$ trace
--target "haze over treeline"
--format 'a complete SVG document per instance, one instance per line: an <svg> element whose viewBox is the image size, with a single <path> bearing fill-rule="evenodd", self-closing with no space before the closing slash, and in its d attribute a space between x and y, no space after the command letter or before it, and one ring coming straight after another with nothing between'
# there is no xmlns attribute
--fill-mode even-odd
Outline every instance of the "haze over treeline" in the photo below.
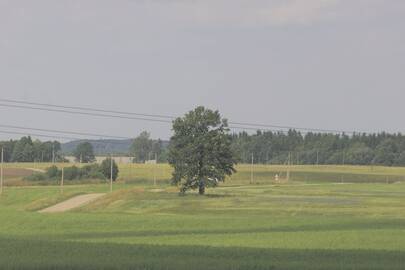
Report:
<svg viewBox="0 0 405 270"><path fill-rule="evenodd" d="M287 164L289 156L292 164L334 164L367 165L405 166L405 135L384 133L370 134L339 135L335 134L309 133L303 134L295 130L291 130L287 133L279 132L266 132L258 131L254 134L249 134L245 132L231 134L232 140L232 148L240 163L250 163L253 156L255 164ZM152 159L157 155L159 162L166 162L169 142L151 139L148 134L143 133L133 141L129 140L120 141L104 140L88 140L92 145L100 151L95 154L107 154L107 149L112 149L114 154L134 156L136 162L143 162L148 159ZM4 162L51 162L55 151L55 161L61 161L66 153L62 153L63 145L56 141L42 142L38 140L34 140L29 137L24 137L19 140L12 140L0 142L0 147L4 147ZM69 142L68 146L77 145L77 142ZM119 148L114 148L114 144L118 144ZM113 151L119 149L118 153Z"/></svg>

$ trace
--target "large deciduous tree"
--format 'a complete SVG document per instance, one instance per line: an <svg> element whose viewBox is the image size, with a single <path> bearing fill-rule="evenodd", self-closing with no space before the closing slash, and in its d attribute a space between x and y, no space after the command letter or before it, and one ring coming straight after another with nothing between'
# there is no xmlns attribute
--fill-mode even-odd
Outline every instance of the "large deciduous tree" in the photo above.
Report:
<svg viewBox="0 0 405 270"><path fill-rule="evenodd" d="M16 143L13 150L12 156L12 160L15 162L29 162L33 161L34 157L34 149L33 142L30 136L26 137L23 137L18 141Z"/></svg>
<svg viewBox="0 0 405 270"><path fill-rule="evenodd" d="M143 131L139 136L135 138L131 146L131 151L130 149L131 154L135 157L135 161L139 163L142 163L152 158L150 156L152 152L153 142L152 138L151 140L149 132Z"/></svg>
<svg viewBox="0 0 405 270"><path fill-rule="evenodd" d="M231 147L231 139L226 118L222 119L219 112L210 110L203 107L197 107L194 111L190 111L184 117L178 118L173 122L173 128L174 134L171 138L169 149L169 162L174 168L172 180L174 184L181 185L181 192L183 193L190 189L198 189L201 195L205 194L206 187L215 187L228 176L235 172L234 166L237 162Z"/></svg>
<svg viewBox="0 0 405 270"><path fill-rule="evenodd" d="M88 163L96 161L95 160L94 150L92 144L88 142L81 142L77 147L74 152L74 155L77 161L84 163Z"/></svg>

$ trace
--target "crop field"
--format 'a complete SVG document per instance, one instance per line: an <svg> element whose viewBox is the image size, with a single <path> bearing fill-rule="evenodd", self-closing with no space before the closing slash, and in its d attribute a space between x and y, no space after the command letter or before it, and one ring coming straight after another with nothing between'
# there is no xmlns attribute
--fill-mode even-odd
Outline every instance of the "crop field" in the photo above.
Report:
<svg viewBox="0 0 405 270"><path fill-rule="evenodd" d="M91 203L65 213L49 214L38 213L38 210L80 194L109 192L108 184L67 184L61 194L58 184L20 186L26 183L21 177L19 186L11 184L6 186L0 198L0 269L205 269L401 269L405 269L405 168L330 166L292 166L290 181L285 181L287 167L258 165L254 166L251 184L251 165L238 165L238 173L215 189L208 189L205 197L192 192L180 197L177 188L168 184L171 171L168 165L120 165L120 178L114 185L114 191ZM7 164L6 169L30 168L45 169L50 164ZM282 180L277 184L274 179L276 173ZM152 185L156 176L157 186Z"/></svg>

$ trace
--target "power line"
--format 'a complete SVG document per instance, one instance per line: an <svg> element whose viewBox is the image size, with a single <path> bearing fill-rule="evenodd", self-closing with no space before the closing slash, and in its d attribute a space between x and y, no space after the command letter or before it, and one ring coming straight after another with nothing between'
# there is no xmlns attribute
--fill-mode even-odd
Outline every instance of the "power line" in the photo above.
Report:
<svg viewBox="0 0 405 270"><path fill-rule="evenodd" d="M33 128L24 127L11 125L6 125L0 124L0 127L7 128L25 130L37 131L48 132L63 134L67 134L78 135L95 137L102 138L118 139L127 140L132 139L132 138L120 136L107 135L103 134L87 133L82 132L64 131L51 129Z"/></svg>
<svg viewBox="0 0 405 270"><path fill-rule="evenodd" d="M172 120L176 118L175 116L165 115L148 114L129 112L108 110L85 107L72 106L58 105L46 103L42 103L30 102L7 99L0 99L0 101L8 103L24 104L25 105L5 104L0 102L0 106L5 107L36 110L54 112L82 115L102 117L115 118L131 120L137 120L154 122L165 123L172 123ZM231 128L249 130L254 130L273 131L275 127L277 129L299 130L311 132L330 133L341 133L352 134L359 133L370 134L367 132L345 131L343 130L325 129L302 127L264 124L241 122L230 122L228 124L237 126L230 126ZM49 108L44 108L28 106L26 105L44 106ZM127 115L145 116L143 117L132 117ZM71 111L73 110L81 110L79 111ZM60 109L54 109L56 108L62 108ZM163 119L157 119L159 118L165 118Z"/></svg>
<svg viewBox="0 0 405 270"><path fill-rule="evenodd" d="M95 140L90 139L67 136L65 134L71 135L75 135L90 136L99 137L99 140L106 140L106 138L110 138L110 139L114 138L118 140L132 140L132 138L120 136L116 136L103 134L88 133L73 131L64 131L51 129L33 128L24 127L9 125L4 125L0 124L0 127L4 127L8 128L25 130L30 131L36 131L34 132L25 132L13 131L1 130L0 133L7 134L19 135L28 136L42 137L47 138L69 140L88 141L90 142ZM110 142L108 144L127 144L126 142L118 141ZM62 134L63 135L46 134L40 133L42 134L36 133L37 131ZM271 130L273 132L284 133L285 135L288 131L280 130ZM246 129L243 127L232 127L231 125L230 129Z"/></svg>
<svg viewBox="0 0 405 270"><path fill-rule="evenodd" d="M55 133L64 135L68 134L69 135L75 135L88 136L95 137L101 139L108 139L127 140L131 140L134 138L121 136L102 134L90 133L74 131L59 130L51 129L36 128L28 127L24 127L12 125L8 125L0 124L0 127L7 128L23 130L32 131L37 131L51 133ZM30 133L32 132L25 133L21 132L17 132L15 134L26 135L30 135L42 137L57 138L69 139L78 140L90 140L86 139L74 137L68 137L56 135L42 134ZM235 127L231 126L230 129L245 129L242 127ZM284 133L287 131L279 130L271 130L271 131ZM16 132L11 131L5 131L3 132L14 133ZM114 143L119 143L118 141ZM258 129L253 129L256 130Z"/></svg>
<svg viewBox="0 0 405 270"><path fill-rule="evenodd" d="M0 133L7 134L18 135L27 136L31 136L47 138L55 139L72 140L83 140L83 139L71 137L61 136L57 136L42 134L30 133L26 133L14 131L8 131L0 130Z"/></svg>
<svg viewBox="0 0 405 270"><path fill-rule="evenodd" d="M164 118L169 119L174 119L177 117L173 116L154 114L149 114L141 113L129 112L110 110L86 107L74 106L58 105L46 103L41 103L31 102L21 101L9 99L4 99L0 98L0 102L15 103L20 104L33 105L49 107L68 109L80 110L97 112L110 113L128 115L130 115L148 117Z"/></svg>
<svg viewBox="0 0 405 270"><path fill-rule="evenodd" d="M166 120L148 118L134 117L124 116L95 113L73 111L71 111L59 109L51 109L34 107L22 105L18 105L2 104L0 102L0 106L3 107L17 108L24 109L29 109L43 111L53 112L66 113L78 115L82 115L93 116L102 117L115 118L133 120L138 120L154 122L167 123L172 123L172 121Z"/></svg>
<svg viewBox="0 0 405 270"><path fill-rule="evenodd" d="M52 139L57 140L81 141L86 141L91 143L93 142L94 144L94 140L90 139L81 138L75 137L71 137L59 135L43 134L36 133L30 132L9 131L4 130L0 130L0 133L5 134L28 136L35 137ZM113 142L106 142L108 146L109 145L127 145L127 142L119 141L115 141ZM106 140L104 139L99 139L102 140ZM69 134L71 133L66 133Z"/></svg>
<svg viewBox="0 0 405 270"><path fill-rule="evenodd" d="M8 131L2 131L2 133L12 134L25 135L50 138L60 139L77 140L91 140L89 139L74 137L69 137L57 135L43 134L32 133L31 131L37 132L37 131L51 133L55 133L65 135L74 135L89 136L98 138L102 140L108 139L127 140L132 140L133 138L121 136L102 134L90 133L74 131L59 130L28 127L24 127L20 126L0 124L0 127L5 128L17 129L30 131L26 133L22 132ZM229 129L247 129L244 127L230 126ZM286 133L286 131L280 130L265 130L268 131ZM116 145L122 142L114 142ZM253 130L258 130L254 128L250 128Z"/></svg>
<svg viewBox="0 0 405 270"><path fill-rule="evenodd" d="M163 123L172 123L172 121L157 119L144 118L113 115L94 113L82 112L72 111L57 109L42 108L34 107L23 105L18 105L4 104L0 103L1 108L2 107L7 107L23 109L29 109L42 111L53 112L66 113L70 114L83 115L92 116L114 118L124 119L135 120L149 121ZM250 127L231 126L228 128L232 128L246 130L256 130L271 131L271 129L256 128Z"/></svg>

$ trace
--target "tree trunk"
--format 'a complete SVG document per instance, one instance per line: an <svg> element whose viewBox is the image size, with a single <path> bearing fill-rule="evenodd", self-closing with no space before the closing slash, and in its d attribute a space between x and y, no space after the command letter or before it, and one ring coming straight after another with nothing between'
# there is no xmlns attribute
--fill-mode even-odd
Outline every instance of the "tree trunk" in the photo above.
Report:
<svg viewBox="0 0 405 270"><path fill-rule="evenodd" d="M199 193L200 195L204 195L205 193L205 182L203 179L199 181Z"/></svg>

